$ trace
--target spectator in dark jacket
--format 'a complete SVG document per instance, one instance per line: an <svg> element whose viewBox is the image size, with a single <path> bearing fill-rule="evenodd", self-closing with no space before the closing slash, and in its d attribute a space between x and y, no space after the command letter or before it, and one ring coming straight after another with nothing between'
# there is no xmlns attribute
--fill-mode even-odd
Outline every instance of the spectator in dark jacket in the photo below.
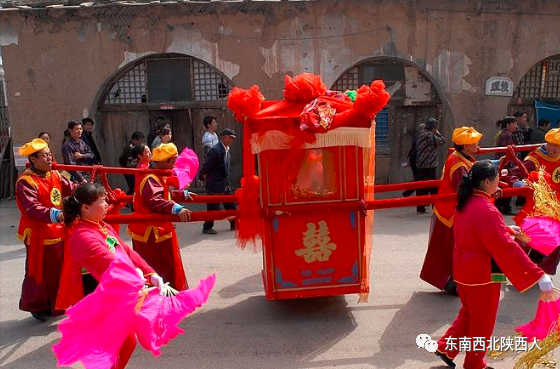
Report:
<svg viewBox="0 0 560 369"><path fill-rule="evenodd" d="M504 147L516 144L515 133L518 132L518 122L516 118L512 116L507 116L509 117L504 118L501 123L502 131L497 139L497 147ZM509 197L507 198L501 197L495 200L495 206L499 209L502 214L508 215L512 215L511 198ZM503 154L498 152L496 155L496 159L500 159Z"/></svg>
<svg viewBox="0 0 560 369"><path fill-rule="evenodd" d="M131 136L130 142L123 148L123 152L119 158L119 163L121 167L130 168L136 168L138 163L138 159L132 155L132 151L135 146L141 145L145 136L141 131L135 131ZM135 181L135 175L132 174L124 176L127 183L129 189L127 193L129 195L134 193Z"/></svg>
<svg viewBox="0 0 560 369"><path fill-rule="evenodd" d="M93 128L94 122L91 118L87 117L87 118L82 119L82 127L83 129L82 140L89 146L95 157L94 164L101 164L101 157L98 149L93 137Z"/></svg>
<svg viewBox="0 0 560 369"><path fill-rule="evenodd" d="M529 129L528 124L527 113L522 111L516 111L513 116L517 122L517 130L513 132L513 134L515 145L523 145L528 141L529 137Z"/></svg>
<svg viewBox="0 0 560 369"><path fill-rule="evenodd" d="M545 143L545 136L548 131L550 128L551 124L549 119L545 118L541 118L538 123L538 128L533 130L532 130L530 138L529 144L534 144Z"/></svg>
<svg viewBox="0 0 560 369"><path fill-rule="evenodd" d="M81 139L82 133L83 131L81 122L77 121L70 121L68 124L68 130L70 136L62 147L62 154L65 165L74 165L89 166L94 165L95 157L89 146ZM78 171L71 171L72 180L77 183L81 183L86 182L89 178L89 173Z"/></svg>
<svg viewBox="0 0 560 369"><path fill-rule="evenodd" d="M431 117L426 123L424 130L420 134L417 140L416 153L417 180L420 181L432 180L436 179L436 173L438 165L438 159L440 146L445 144L445 139L437 129L438 121ZM437 187L432 188L418 189L416 192L418 196L433 194L437 194ZM419 205L416 212L425 213L426 211L425 205Z"/></svg>
<svg viewBox="0 0 560 369"><path fill-rule="evenodd" d="M224 195L231 194L230 179L230 166L231 162L230 155L230 147L236 137L235 132L228 128L221 131L221 141L212 148L208 153L203 167L200 172L199 177L200 180L207 181L205 186L209 195ZM208 234L216 234L217 232L213 229L214 221L206 221L203 225L203 233ZM207 211L213 211L220 210L220 203L207 203ZM224 210L236 210L236 204L234 203L223 203ZM235 221L230 219L230 229L235 230Z"/></svg>
<svg viewBox="0 0 560 369"><path fill-rule="evenodd" d="M501 126L502 130L500 134L497 139L496 143L498 147L505 147L511 145L516 145L515 133L518 132L518 124L516 118L512 116L508 116L501 121ZM502 155L502 153L496 153L496 159L499 159Z"/></svg>
<svg viewBox="0 0 560 369"><path fill-rule="evenodd" d="M408 162L412 171L414 181L418 181L417 168L416 164L417 152L417 140L420 133L424 131L426 125L422 123L418 127L418 128L414 133L414 138L413 136L411 147L408 153ZM406 190L402 193L403 197L409 197L417 191L414 189Z"/></svg>

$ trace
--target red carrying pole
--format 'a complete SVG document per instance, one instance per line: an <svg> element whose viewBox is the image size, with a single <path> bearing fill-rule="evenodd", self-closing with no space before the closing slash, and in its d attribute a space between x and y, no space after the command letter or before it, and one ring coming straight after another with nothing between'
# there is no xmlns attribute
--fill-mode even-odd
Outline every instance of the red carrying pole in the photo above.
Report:
<svg viewBox="0 0 560 369"><path fill-rule="evenodd" d="M119 215L107 215L104 220L106 222L110 224L119 224L142 223L167 222L180 222L179 215L151 213L153 214L141 214ZM192 212L190 222L217 220L221 220L237 216L237 210L228 210L226 211L196 212Z"/></svg>
<svg viewBox="0 0 560 369"><path fill-rule="evenodd" d="M237 202L237 199L235 195L204 195L192 196L192 200L182 200L174 198L173 193L175 191L172 191L172 199L177 202L184 203L230 203ZM122 197L118 198L118 202L132 203L133 199L133 195L129 195Z"/></svg>
<svg viewBox="0 0 560 369"><path fill-rule="evenodd" d="M374 193L392 192L397 191L401 191L411 189L430 188L439 186L440 180L429 180L425 181L421 181L401 183L394 184L380 185L374 185Z"/></svg>
<svg viewBox="0 0 560 369"><path fill-rule="evenodd" d="M374 200L366 203L366 208L369 210L373 210L403 207L408 207L420 205L426 205L435 203L436 200L452 201L456 201L457 197L456 193L451 194L441 195L418 196L406 198L398 198ZM502 190L502 197L525 196L530 195L532 191L529 187L523 187L521 188L511 188Z"/></svg>
<svg viewBox="0 0 560 369"><path fill-rule="evenodd" d="M479 148L477 154L502 153L506 153L509 149L506 147L491 147L489 148ZM515 151L531 151L543 145L541 144L533 144L531 145L517 145L519 146L512 145ZM452 153L455 149L453 148L448 148L448 153Z"/></svg>
<svg viewBox="0 0 560 369"><path fill-rule="evenodd" d="M141 174L156 174L164 176L174 176L173 170L161 169L146 169L134 168L112 167L98 166L96 167L102 168L103 172L108 173L128 174L132 175ZM65 164L52 163L52 169L56 170L77 171L87 171L91 172L95 170L96 166L63 165Z"/></svg>

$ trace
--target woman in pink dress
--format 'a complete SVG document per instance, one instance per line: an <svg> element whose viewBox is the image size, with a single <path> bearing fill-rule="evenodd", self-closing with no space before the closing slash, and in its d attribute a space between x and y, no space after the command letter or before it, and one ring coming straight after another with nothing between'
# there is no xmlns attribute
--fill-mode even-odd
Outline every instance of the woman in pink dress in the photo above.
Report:
<svg viewBox="0 0 560 369"><path fill-rule="evenodd" d="M115 252L119 251L130 259L150 285L157 286L160 290L165 287L162 278L129 246L123 242L113 228L103 221L107 212L106 191L104 187L98 184L90 183L83 183L76 188L71 196L64 200L64 220L67 226L75 225L68 240L70 253L73 261L87 271L97 282L115 258ZM119 352L118 359L113 368L120 369L125 367L136 346L136 336L132 334L126 338ZM73 286L81 285L78 272L77 276L78 280ZM77 273L73 273L74 279Z"/></svg>

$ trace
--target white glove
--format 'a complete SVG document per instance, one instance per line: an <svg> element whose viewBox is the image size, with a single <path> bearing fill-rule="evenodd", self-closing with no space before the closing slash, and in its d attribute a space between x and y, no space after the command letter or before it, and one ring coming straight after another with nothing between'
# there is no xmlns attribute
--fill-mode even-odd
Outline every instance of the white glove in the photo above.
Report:
<svg viewBox="0 0 560 369"><path fill-rule="evenodd" d="M140 277L141 278L146 282L146 278L145 280L144 275L141 269L140 268L136 268L136 271Z"/></svg>
<svg viewBox="0 0 560 369"><path fill-rule="evenodd" d="M554 286L551 279L549 275L545 274L539 281L538 283L540 290L544 292L549 291L551 291L554 287Z"/></svg>
<svg viewBox="0 0 560 369"><path fill-rule="evenodd" d="M159 275L155 274L151 275L150 276L150 282L153 286L157 287L160 294L161 295L163 295L165 292L165 284L163 280Z"/></svg>
<svg viewBox="0 0 560 369"><path fill-rule="evenodd" d="M193 196L196 196L196 194L192 192L191 193L188 189L184 189L183 192L183 193L185 200L193 201Z"/></svg>
<svg viewBox="0 0 560 369"><path fill-rule="evenodd" d="M518 226L513 225L508 227L515 233L513 234L518 234L522 232L521 228Z"/></svg>

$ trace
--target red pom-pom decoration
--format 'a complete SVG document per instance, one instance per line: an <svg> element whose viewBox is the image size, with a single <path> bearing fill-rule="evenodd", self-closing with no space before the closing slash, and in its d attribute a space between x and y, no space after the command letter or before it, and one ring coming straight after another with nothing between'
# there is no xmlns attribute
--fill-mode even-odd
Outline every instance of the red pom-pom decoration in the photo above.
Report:
<svg viewBox="0 0 560 369"><path fill-rule="evenodd" d="M261 103L265 100L262 94L261 94L257 85L253 85L248 91L240 88L234 87L228 96L228 101L227 105L229 109L233 111L237 120L242 123L248 118L254 117L261 109Z"/></svg>
<svg viewBox="0 0 560 369"><path fill-rule="evenodd" d="M285 75L285 85L284 96L286 101L307 103L324 94L327 90L325 85L319 76L308 73L304 73L292 78Z"/></svg>
<svg viewBox="0 0 560 369"><path fill-rule="evenodd" d="M354 103L354 110L366 117L371 119L385 106L386 106L390 98L390 94L385 89L385 83L381 80L374 80L370 86L362 85L357 91L356 101Z"/></svg>

